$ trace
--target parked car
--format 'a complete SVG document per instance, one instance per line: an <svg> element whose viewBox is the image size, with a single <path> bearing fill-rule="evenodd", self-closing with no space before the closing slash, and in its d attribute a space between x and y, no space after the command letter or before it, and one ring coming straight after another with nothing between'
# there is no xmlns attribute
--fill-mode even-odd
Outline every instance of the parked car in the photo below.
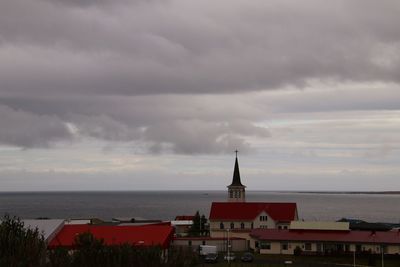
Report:
<svg viewBox="0 0 400 267"><path fill-rule="evenodd" d="M205 262L208 263L214 263L218 262L218 254L214 253L210 253L206 255L204 259Z"/></svg>
<svg viewBox="0 0 400 267"><path fill-rule="evenodd" d="M241 261L244 262L252 262L254 259L254 257L252 253L248 252L247 252L243 254L241 258Z"/></svg>
<svg viewBox="0 0 400 267"><path fill-rule="evenodd" d="M227 254L224 256L224 260L229 261L235 261L236 257L235 257L234 253L230 253L229 255Z"/></svg>

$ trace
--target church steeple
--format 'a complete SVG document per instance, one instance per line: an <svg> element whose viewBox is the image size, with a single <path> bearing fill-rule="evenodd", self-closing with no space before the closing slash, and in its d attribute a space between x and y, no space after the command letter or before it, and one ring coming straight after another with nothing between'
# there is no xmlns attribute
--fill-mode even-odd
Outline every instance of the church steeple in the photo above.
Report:
<svg viewBox="0 0 400 267"><path fill-rule="evenodd" d="M243 186L241 182L240 177L239 167L237 155L238 151L236 150L235 152L236 154L234 170L232 182L230 186Z"/></svg>
<svg viewBox="0 0 400 267"><path fill-rule="evenodd" d="M237 155L238 151L236 149L235 154L236 152L235 164L234 169L232 182L228 187L228 201L231 202L245 202L245 187L241 182L239 168L238 160Z"/></svg>

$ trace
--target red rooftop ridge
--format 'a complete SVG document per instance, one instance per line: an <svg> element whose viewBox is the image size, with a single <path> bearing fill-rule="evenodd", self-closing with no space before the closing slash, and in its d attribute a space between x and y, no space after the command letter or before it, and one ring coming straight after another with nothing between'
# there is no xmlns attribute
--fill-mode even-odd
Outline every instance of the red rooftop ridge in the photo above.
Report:
<svg viewBox="0 0 400 267"><path fill-rule="evenodd" d="M287 222L292 221L297 219L297 207L296 203L274 203L252 202L213 202L211 208L209 219L212 220L218 220L222 221L233 220L242 220L246 221L253 220L263 211L267 213L273 220L278 221L283 221Z"/></svg>
<svg viewBox="0 0 400 267"><path fill-rule="evenodd" d="M65 225L61 230L49 244L49 248L63 247L68 248L73 248L75 239L77 235L88 232L92 233L96 239L103 239L105 245L116 245L125 244L145 246L160 246L165 249L168 248L173 237L174 229L171 225L155 225L133 226L103 225L91 225L85 224L83 225Z"/></svg>

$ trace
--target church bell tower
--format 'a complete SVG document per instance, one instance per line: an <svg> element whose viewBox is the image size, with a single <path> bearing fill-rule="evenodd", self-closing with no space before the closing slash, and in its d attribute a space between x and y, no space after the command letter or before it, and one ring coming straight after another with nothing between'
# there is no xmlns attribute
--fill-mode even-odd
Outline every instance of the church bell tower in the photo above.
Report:
<svg viewBox="0 0 400 267"><path fill-rule="evenodd" d="M238 151L236 149L235 154L236 152L235 164L234 169L232 183L228 186L228 202L245 202L245 190L246 186L245 186L241 183L240 176L238 160L237 155Z"/></svg>

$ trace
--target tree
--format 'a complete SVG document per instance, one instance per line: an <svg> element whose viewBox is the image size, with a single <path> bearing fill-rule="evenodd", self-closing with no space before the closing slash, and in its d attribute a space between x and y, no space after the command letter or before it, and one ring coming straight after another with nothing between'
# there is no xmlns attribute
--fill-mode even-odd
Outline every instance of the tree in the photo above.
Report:
<svg viewBox="0 0 400 267"><path fill-rule="evenodd" d="M16 266L20 267L25 266L29 267L44 266L46 259L46 244L43 235L39 232L37 228L33 229L24 227L24 223L18 218L10 216L6 214L2 219L0 226L0 266L16 267Z"/></svg>

